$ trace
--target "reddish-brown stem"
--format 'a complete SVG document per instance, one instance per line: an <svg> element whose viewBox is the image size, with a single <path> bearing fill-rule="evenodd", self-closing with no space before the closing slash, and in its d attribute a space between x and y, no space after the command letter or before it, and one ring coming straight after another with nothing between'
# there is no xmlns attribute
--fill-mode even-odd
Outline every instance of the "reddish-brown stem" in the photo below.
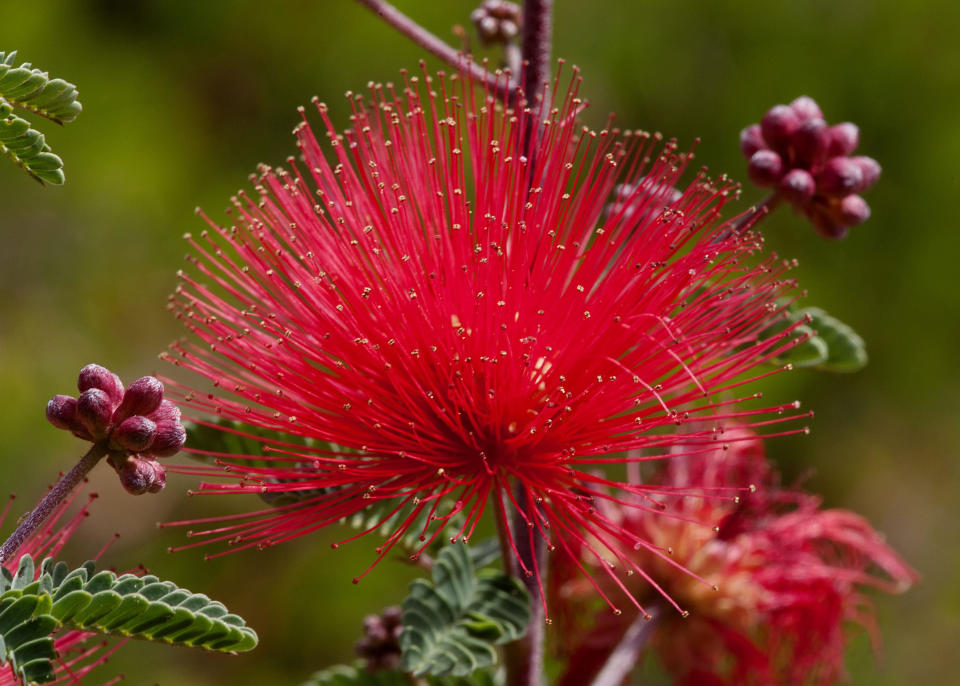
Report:
<svg viewBox="0 0 960 686"><path fill-rule="evenodd" d="M553 0L525 0L523 7L523 15L521 45L522 55L525 66L523 77L523 86L528 102L533 103L542 91L551 71L552 21Z"/></svg>
<svg viewBox="0 0 960 686"><path fill-rule="evenodd" d="M531 597L531 617L525 636L505 646L506 686L540 686L542 681L544 650L545 620L540 590L537 579L524 573L521 568L538 569L541 583L546 579L546 546L543 537L535 534L531 546L527 523L518 511L514 511L510 522L506 521L499 508L495 508L497 515L497 526L504 566L507 573L522 580ZM526 492L519 487L515 496L517 504L524 508L527 499ZM523 560L523 565L517 560L518 555ZM513 545L509 544L512 536Z"/></svg>
<svg viewBox="0 0 960 686"><path fill-rule="evenodd" d="M22 520L18 527L0 547L0 565L8 561L28 538L43 525L46 520L66 498L68 498L89 472L107 453L104 443L96 443L90 449L70 471L61 477L57 483L41 500L30 514Z"/></svg>
<svg viewBox="0 0 960 686"><path fill-rule="evenodd" d="M489 72L481 65L476 63L418 24L395 7L382 0L356 0L361 4L367 7L389 25L431 54L456 68L468 71L475 80L486 85L502 99L506 99L511 88L504 78L498 78Z"/></svg>

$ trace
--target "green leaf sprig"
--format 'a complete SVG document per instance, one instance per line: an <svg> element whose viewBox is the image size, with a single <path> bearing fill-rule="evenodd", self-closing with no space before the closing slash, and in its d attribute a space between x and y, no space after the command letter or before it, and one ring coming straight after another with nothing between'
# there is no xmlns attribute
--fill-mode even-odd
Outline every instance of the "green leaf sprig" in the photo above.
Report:
<svg viewBox="0 0 960 686"><path fill-rule="evenodd" d="M47 183L64 184L63 160L53 152L41 132L33 128L29 121L16 114L15 110L21 110L49 120L61 125L74 121L82 110L76 86L62 79L50 77L48 73L33 67L29 62L15 66L16 50L9 53L0 51L0 151L42 184Z"/></svg>

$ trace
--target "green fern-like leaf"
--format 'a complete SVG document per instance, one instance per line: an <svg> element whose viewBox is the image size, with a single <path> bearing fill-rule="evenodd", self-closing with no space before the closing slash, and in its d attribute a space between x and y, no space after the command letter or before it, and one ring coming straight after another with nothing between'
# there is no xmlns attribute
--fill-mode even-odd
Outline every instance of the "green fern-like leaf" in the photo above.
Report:
<svg viewBox="0 0 960 686"><path fill-rule="evenodd" d="M385 670L373 672L367 671L359 665L341 665L329 668L316 673L306 682L301 686L410 686L410 679L406 673L394 670ZM431 686L498 686L498 680L488 671L477 671L469 677L428 677L425 682Z"/></svg>
<svg viewBox="0 0 960 686"><path fill-rule="evenodd" d="M61 158L52 152L42 133L32 127L30 122L16 114L14 110L18 109L51 120L61 125L73 121L82 110L76 86L59 78L51 79L48 73L33 67L28 63L15 66L16 51L9 53L0 52L0 151L41 183L63 184L65 178L62 170L63 164Z"/></svg>
<svg viewBox="0 0 960 686"><path fill-rule="evenodd" d="M47 683L55 678L51 661L55 656L51 635L61 629L72 629L113 636L146 640L232 653L250 650L257 645L257 635L239 616L230 613L224 605L201 594L196 594L151 575L140 576L103 571L97 572L93 561L71 571L65 563L44 559L38 575L31 555L22 555L15 575L4 569L0 575L0 665L9 662L24 683Z"/></svg>
<svg viewBox="0 0 960 686"><path fill-rule="evenodd" d="M33 67L28 62L15 67L16 51L7 54L0 52L0 95L12 105L60 124L64 124L75 120L82 110L82 106L78 99L77 86L58 78L51 79L48 73Z"/></svg>
<svg viewBox="0 0 960 686"><path fill-rule="evenodd" d="M428 675L465 677L496 662L495 646L516 640L525 633L530 618L529 595L517 580L491 569L476 571L471 556L465 546L456 545L443 548L432 567L433 583L417 579L411 585L409 594L403 603L403 631L400 637L404 669L418 676Z"/></svg>

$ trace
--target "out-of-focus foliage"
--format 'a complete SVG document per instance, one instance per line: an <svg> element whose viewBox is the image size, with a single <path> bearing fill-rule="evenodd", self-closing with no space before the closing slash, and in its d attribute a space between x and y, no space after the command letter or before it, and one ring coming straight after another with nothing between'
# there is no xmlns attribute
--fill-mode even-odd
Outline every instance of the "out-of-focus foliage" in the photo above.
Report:
<svg viewBox="0 0 960 686"><path fill-rule="evenodd" d="M871 363L856 375L834 375L799 369L764 381L766 398L797 400L816 412L810 437L779 439L767 445L791 480L815 469L805 487L823 493L828 505L851 508L867 515L924 578L908 595L877 599L885 637L883 669L875 666L867 640L856 641L848 663L853 684L951 683L956 676L955 637L960 633L960 525L955 515L960 437L960 376L955 362L960 331L960 290L955 279L960 232L955 231L960 136L955 117L960 108L960 5L940 0L912 4L898 0L813 0L797 3L643 0L556 1L556 53L582 68L588 122L599 126L613 110L619 126L661 131L688 146L698 136L697 163L745 179L737 133L775 104L805 93L817 99L829 121L851 120L861 127L860 151L881 161L885 173L869 196L873 217L842 242L826 243L800 218L783 209L762 226L769 248L801 262L794 274L810 296L798 306L819 305L864 336ZM77 83L86 112L66 132L51 126L47 140L69 163L69 183L53 192L28 182L12 164L0 164L0 415L4 432L0 480L24 510L83 449L74 439L45 425L44 404L84 363L98 361L131 378L152 371L174 374L154 356L183 331L163 307L184 251L179 235L204 228L191 211L197 204L225 224L228 201L260 162L280 164L295 150L291 129L300 120L295 108L317 94L330 105L333 121L348 126L347 90L362 91L369 80L400 80L399 68L414 69L424 54L350 0L53 0L4 4L0 44ZM183 529L156 530L154 522L252 509L238 498L187 498L193 479L172 476L163 494L139 500L118 491L109 474L93 476L102 496L72 546L74 562L83 560L116 530L123 534L113 553L224 601L258 628L262 644L249 654L229 658L181 650L174 661L165 647L146 644L119 651L109 664L136 684L297 684L323 666L350 662L363 615L400 601L417 570L401 561L385 560L356 587L350 582L374 560L374 542L355 542L331 551L330 542L353 534L333 529L260 552L247 551L202 562L204 548L168 555L165 548L186 542ZM454 23L468 27L476 2L394 2L451 42ZM742 208L762 199L763 192L748 187ZM254 593L251 579L271 579Z"/></svg>
<svg viewBox="0 0 960 686"><path fill-rule="evenodd" d="M303 686L407 686L411 683L409 675L403 672L387 670L373 672L365 670L362 665L340 665L316 672ZM479 670L469 677L430 677L422 681L429 686L494 686L498 683L488 670Z"/></svg>

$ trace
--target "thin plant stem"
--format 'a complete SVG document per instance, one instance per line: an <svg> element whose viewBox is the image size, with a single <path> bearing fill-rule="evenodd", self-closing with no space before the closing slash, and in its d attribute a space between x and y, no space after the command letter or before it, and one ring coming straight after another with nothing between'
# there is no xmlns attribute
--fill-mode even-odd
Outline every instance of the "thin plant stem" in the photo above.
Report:
<svg viewBox="0 0 960 686"><path fill-rule="evenodd" d="M619 686L634 668L641 653L652 635L658 616L658 608L653 606L647 615L639 613L637 617L631 624L593 681L591 686Z"/></svg>
<svg viewBox="0 0 960 686"><path fill-rule="evenodd" d="M395 7L382 0L356 0L361 4L367 7L389 25L431 54L459 70L465 70L476 80L490 88L500 99L507 100L513 84L508 84L506 79L491 73L480 64L474 62L441 39L418 24Z"/></svg>
<svg viewBox="0 0 960 686"><path fill-rule="evenodd" d="M520 75L523 69L522 64L523 59L520 47L511 41L506 43L503 48L504 56L504 63L511 73L511 79L516 77L512 75Z"/></svg>
<svg viewBox="0 0 960 686"><path fill-rule="evenodd" d="M525 534L529 531L526 522L519 512L514 511L509 523L497 508L497 526L505 569L513 576L521 579L527 589L531 599L531 617L525 636L505 646L506 686L540 686L542 681L545 629L545 620L540 588L537 579L524 573L521 568L538 569L541 584L546 574L546 541L536 532L532 538ZM517 488L516 502L522 507L527 497L523 488ZM524 565L519 564L518 555ZM513 546L509 543L512 537Z"/></svg>
<svg viewBox="0 0 960 686"><path fill-rule="evenodd" d="M522 85L527 102L532 106L542 95L550 68L552 42L553 0L524 0L521 41ZM505 646L506 668L506 686L540 686L543 678L545 619L540 587L537 579L522 575L523 580L531 596L531 620L524 638ZM518 511L513 516L514 541L526 567L537 570L542 585L546 572L546 541L535 530L532 537L520 534L527 531L527 524ZM524 145L533 168L532 158L539 132L535 122L531 118L527 124ZM526 492L518 487L516 501L522 508L527 500Z"/></svg>
<svg viewBox="0 0 960 686"><path fill-rule="evenodd" d="M523 15L521 39L522 56L525 68L523 74L523 86L528 102L533 103L542 92L546 81L551 70L552 28L553 0L525 0L523 7Z"/></svg>
<svg viewBox="0 0 960 686"><path fill-rule="evenodd" d="M47 493L28 516L22 520L16 529L0 548L0 564L7 562L30 536L41 527L46 520L65 499L69 497L90 471L108 453L103 442L94 444L75 466L60 479Z"/></svg>

